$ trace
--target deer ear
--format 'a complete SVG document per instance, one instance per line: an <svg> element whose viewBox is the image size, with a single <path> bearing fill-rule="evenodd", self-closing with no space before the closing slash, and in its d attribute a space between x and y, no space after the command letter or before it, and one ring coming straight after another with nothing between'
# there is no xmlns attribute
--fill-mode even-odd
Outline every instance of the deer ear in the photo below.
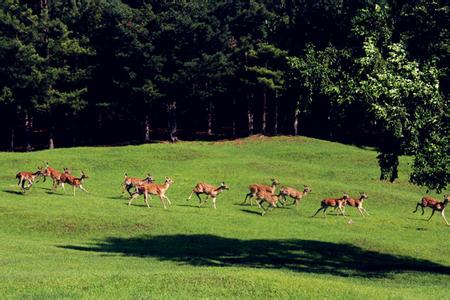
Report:
<svg viewBox="0 0 450 300"><path fill-rule="evenodd" d="M123 173L125 174L123 175L127 177L128 176L127 173Z"/></svg>

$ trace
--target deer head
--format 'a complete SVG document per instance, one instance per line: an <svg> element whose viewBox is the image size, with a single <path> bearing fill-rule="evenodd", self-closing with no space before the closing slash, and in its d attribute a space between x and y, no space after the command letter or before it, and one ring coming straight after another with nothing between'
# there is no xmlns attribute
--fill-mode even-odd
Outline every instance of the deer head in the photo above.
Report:
<svg viewBox="0 0 450 300"><path fill-rule="evenodd" d="M223 182L221 182L220 187L220 188L225 190L229 190L229 187Z"/></svg>

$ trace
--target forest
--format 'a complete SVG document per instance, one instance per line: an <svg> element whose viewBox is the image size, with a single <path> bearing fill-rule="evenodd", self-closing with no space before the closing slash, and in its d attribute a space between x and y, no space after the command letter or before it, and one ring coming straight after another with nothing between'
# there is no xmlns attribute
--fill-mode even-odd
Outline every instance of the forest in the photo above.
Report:
<svg viewBox="0 0 450 300"><path fill-rule="evenodd" d="M206 140L229 139L253 135L302 135L346 143L376 147L381 171L380 179L396 181L399 155L412 155L410 182L439 191L445 189L450 177L448 170L449 70L449 8L447 0L325 0L245 1L67 0L1 0L0 5L0 151L29 151L48 148L93 145L112 145L145 143L162 140Z"/></svg>

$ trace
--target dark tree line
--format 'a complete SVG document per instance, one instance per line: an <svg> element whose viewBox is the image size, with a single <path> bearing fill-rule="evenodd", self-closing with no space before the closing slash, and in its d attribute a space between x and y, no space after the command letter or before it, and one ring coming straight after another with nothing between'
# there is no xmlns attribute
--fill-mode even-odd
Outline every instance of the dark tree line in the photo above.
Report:
<svg viewBox="0 0 450 300"><path fill-rule="evenodd" d="M448 152L449 34L449 7L447 1L409 0L315 0L253 1L55 0L3 0L0 5L0 147L4 150L27 150L82 145L136 143L160 140L231 138L257 134L299 134L378 147L381 179L394 181L397 177L398 156L406 153L414 156L410 181L441 191L448 182Z"/></svg>

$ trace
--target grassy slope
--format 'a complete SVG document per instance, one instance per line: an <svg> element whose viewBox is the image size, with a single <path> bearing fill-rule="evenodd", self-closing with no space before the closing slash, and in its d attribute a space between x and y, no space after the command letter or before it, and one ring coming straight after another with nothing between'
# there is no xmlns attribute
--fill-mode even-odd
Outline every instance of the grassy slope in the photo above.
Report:
<svg viewBox="0 0 450 300"><path fill-rule="evenodd" d="M437 215L428 223L420 215L410 213L424 191L407 183L406 159L402 160L399 183L391 184L379 182L375 152L354 147L311 139L281 137L268 139L258 138L219 143L198 142L194 143L158 144L112 148L87 148L61 149L31 153L0 153L0 289L3 297L59 298L64 297L103 298L132 298L151 297L172 298L213 297L258 298L262 297L321 298L450 298L450 292L450 230ZM259 208L237 205L243 201L249 182L267 182L272 177L278 178L283 184L298 187L308 183L314 191L303 200L298 210L293 207L278 209L263 217L257 214ZM32 170L45 161L60 169L66 166L77 172L82 169L90 176L85 185L90 194L79 191L75 197L49 191L50 183L38 183L24 196L16 193L14 174L21 170ZM130 208L125 197L120 197L120 184L124 172L137 176L151 172L159 182L168 174L176 181L167 194L174 205L165 212L157 199L151 201L152 209L144 208L142 197ZM346 208L354 221L350 225L345 218L335 216L308 218L318 209L320 199L326 196L339 196L343 190L355 195L362 190L370 195L365 205L371 216L363 219L351 208ZM195 200L184 201L195 183L201 180L212 183L226 182L232 188L218 198L218 208L215 212L209 204L199 209Z"/></svg>

